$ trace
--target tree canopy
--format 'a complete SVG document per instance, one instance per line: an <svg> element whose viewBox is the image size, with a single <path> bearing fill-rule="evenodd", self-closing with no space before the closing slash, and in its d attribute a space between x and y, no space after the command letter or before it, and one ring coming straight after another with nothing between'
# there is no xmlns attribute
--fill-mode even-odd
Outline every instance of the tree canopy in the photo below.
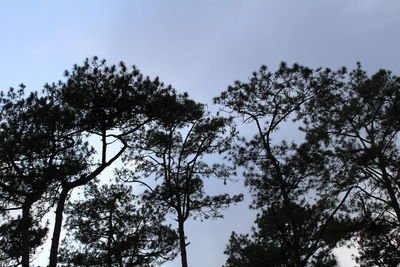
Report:
<svg viewBox="0 0 400 267"><path fill-rule="evenodd" d="M208 195L204 190L204 179L213 177L225 181L231 178L234 170L229 166L223 163L207 162L206 156L224 153L229 149L229 143L233 136L234 130L229 130L230 119L208 116L202 105L188 101L188 107L167 121L163 121L157 130L152 129L137 138L138 142L131 145L135 148L127 159L134 162L136 170L145 176L154 176L160 183L145 192L145 199L164 210L175 215L178 226L182 266L188 267L186 247L189 243L185 241L185 231L184 227L186 220L190 217L200 217L204 219L221 217L220 210L242 200L242 195L231 196L226 193L214 196ZM135 176L126 171L122 176L124 181L136 181L131 178Z"/></svg>
<svg viewBox="0 0 400 267"><path fill-rule="evenodd" d="M228 255L227 266L256 266L262 262L266 266L295 266L318 265L329 266L335 264L331 252L340 240L357 239L361 253L360 262L367 264L382 262L389 265L395 263L395 256L398 245L396 234L398 228L397 207L398 190L396 184L398 168L398 146L397 142L398 124L399 79L387 71L380 71L369 78L360 66L349 74L344 68L334 72L328 69L312 70L295 64L292 68L283 64L275 73L269 72L263 67L251 77L248 83L237 82L214 101L223 105L224 109L242 118L245 123L255 123L256 135L249 141L243 138L233 154L236 163L245 168L244 175L254 197L254 208L262 209L252 236L233 234L226 251ZM284 140L279 144L275 139L280 134L274 134L283 123L290 120L297 122L306 139L301 143ZM378 239L364 225L367 221L381 229ZM390 240L389 245L381 239ZM253 257L255 252L260 257Z"/></svg>
<svg viewBox="0 0 400 267"><path fill-rule="evenodd" d="M131 188L120 184L97 186L93 182L85 188L83 199L70 203L66 212L68 216L66 222L67 237L61 250L61 262L76 266L157 266L164 261L175 258L177 234L168 226L162 224L164 214L147 203L141 200L140 196L133 195Z"/></svg>
<svg viewBox="0 0 400 267"><path fill-rule="evenodd" d="M319 96L307 106L305 118L306 130L308 142L314 144L315 148L334 159L335 167L340 170L334 179L330 179L328 186L342 192L350 187L354 188L351 195L351 209L349 213L363 223L364 227L354 236L360 248L360 256L359 260L362 266L392 266L400 264L398 234L400 218L399 193L399 183L400 173L399 156L400 149L398 140L399 136L400 78L385 70L381 70L369 77L359 64L356 69L332 83L330 88L323 88Z"/></svg>
<svg viewBox="0 0 400 267"><path fill-rule="evenodd" d="M353 70L312 69L296 64L289 66L283 62L275 73L263 66L245 82L237 81L213 100L221 110L217 113L209 113L207 106L190 98L187 93L179 93L159 80L143 76L136 67L127 67L122 63L116 66L95 57L65 72L65 80L45 85L43 90L28 92L25 85L0 93L0 213L2 220L0 227L0 260L12 260L13 264L28 267L37 251L46 241L50 224L43 218L55 211L49 266L56 267L59 259L72 266L157 266L180 254L182 267L189 266L187 249L186 222L190 219L223 218L222 210L242 200L243 194L234 195L219 186L220 192L212 196L206 189L206 183L221 184L242 177L251 194L252 202L250 208L257 211L257 217L250 233L244 234L233 232L226 248L226 267L293 266L333 266L337 264L333 249L346 243L355 244L359 250L358 263L362 266L394 266L400 264L400 201L400 151L399 142L400 120L400 78L384 69L370 76L359 65ZM117 182L99 186L99 176L119 161L125 165L117 170ZM68 233L59 251L64 212L68 216L64 226ZM144 185L146 189L138 196L130 186ZM83 198L71 198L73 190L84 190ZM164 221L172 218L176 223L176 229Z"/></svg>

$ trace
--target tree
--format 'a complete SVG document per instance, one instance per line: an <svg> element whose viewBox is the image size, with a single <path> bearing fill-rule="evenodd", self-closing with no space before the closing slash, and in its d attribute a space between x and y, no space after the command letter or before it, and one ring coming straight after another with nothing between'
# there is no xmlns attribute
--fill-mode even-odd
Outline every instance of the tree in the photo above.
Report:
<svg viewBox="0 0 400 267"><path fill-rule="evenodd" d="M51 206L56 205L56 214L50 254L50 267L55 267L57 263L57 256L65 202L73 189L88 183L121 157L128 147L128 142L136 131L142 131L150 122L171 116L170 106L180 109L177 99L187 99L187 95L179 95L169 86L165 86L157 79L144 78L135 67L128 69L122 62L119 67L107 65L105 61L94 58L90 61L86 60L82 66L75 65L71 72L66 72L66 81L48 85L41 94L35 92L25 97L22 91L11 90L7 95L1 95L1 126L0 137L2 145L0 153L1 170L0 185L2 192L4 211L12 209L22 209L21 223L22 235L20 240L22 253L22 265L26 267L29 263L30 242L26 242L29 238L29 224L34 221L30 219L33 205L41 210L38 218L47 212ZM100 139L100 149L94 149L90 144L95 139ZM96 153L101 158L95 158Z"/></svg>
<svg viewBox="0 0 400 267"><path fill-rule="evenodd" d="M71 203L67 209L68 216L66 221L67 237L61 250L61 262L74 266L142 266L155 266L176 256L177 238L176 232L168 226L162 224L164 215L157 210L141 200L139 196L132 195L132 188L120 184L104 185L98 188L94 182L85 187L84 199Z"/></svg>
<svg viewBox="0 0 400 267"><path fill-rule="evenodd" d="M186 248L188 244L185 239L185 223L189 217L196 215L206 219L211 218L222 217L219 210L242 199L242 195L229 196L225 194L210 196L204 192L204 179L210 177L216 177L224 180L229 179L233 172L232 168L224 164L216 163L212 164L210 159L205 156L225 152L230 142L232 133L228 133L229 119L218 117L209 117L205 114L204 107L192 101L186 101L185 109L176 109L173 115L161 121L158 129L149 131L137 139L142 141L132 144L135 153L130 154L125 160L133 162L136 170L146 176L152 176L161 181L157 186L146 191L145 199L166 211L174 214L177 222L182 266L188 267ZM126 171L121 173L121 177L126 181L139 181L135 178L130 178L135 175Z"/></svg>
<svg viewBox="0 0 400 267"><path fill-rule="evenodd" d="M69 177L61 182L62 189L57 200L56 216L50 256L50 267L55 267L57 263L57 254L62 222L62 216L66 199L73 189L86 184L93 180L103 171L113 163L119 159L128 148L128 143L134 136L138 132L144 131L151 122L172 116L170 107L181 109L178 99L187 99L187 95L177 94L170 86L166 86L157 78L153 80L144 76L133 66L130 70L121 62L119 67L107 65L105 60L99 60L95 57L92 61L86 60L82 66L75 66L71 72L66 72L67 82L58 84L60 101L64 107L74 113L74 129L83 136L100 139L100 148L96 151L101 157L93 163L90 170L78 177Z"/></svg>
<svg viewBox="0 0 400 267"><path fill-rule="evenodd" d="M253 123L257 132L249 141L240 137L238 146L234 148L232 155L237 165L244 167L244 175L254 198L252 207L261 211L257 220L258 228L253 230L253 237L233 234L225 252L229 257L226 266L306 266L312 264L323 264L330 267L335 261L330 253L340 238L328 238L328 230L345 219L340 212L345 210L343 204L352 189L350 186L341 199L335 191L323 194L320 186L330 175L329 171L333 163L330 158L314 149L312 143L298 145L294 141L290 143L285 140L273 143L273 139L280 126L289 120L295 120L305 104L313 100L317 92L335 77L329 70L312 70L296 64L290 67L283 63L275 73L269 72L265 66L253 74L248 83L236 82L218 97L215 102L222 105L224 110L241 118L246 123ZM340 237L345 236L346 230L342 229Z"/></svg>
<svg viewBox="0 0 400 267"><path fill-rule="evenodd" d="M7 94L2 94L0 110L1 118L0 141L2 145L0 149L0 185L2 202L1 204L3 213L13 210L22 210L20 217L3 225L3 229L17 229L19 234L11 235L6 235L5 240L9 240L11 244L3 244L5 249L9 245L10 251L19 252L14 255L18 263L20 258L23 267L28 267L30 255L38 245L44 242L39 237L43 238L47 230L40 227L38 223L51 204L52 200L52 194L57 188L59 180L69 176L79 175L87 166L86 161L78 151L84 151L86 147L71 129L71 114L58 106L50 87L46 88L46 95L40 96L35 92L25 96L23 84L18 92L11 88ZM36 213L33 218L33 209ZM74 137L75 141L71 142Z"/></svg>
<svg viewBox="0 0 400 267"><path fill-rule="evenodd" d="M398 142L400 126L399 112L400 108L400 78L385 70L381 70L370 77L361 68L359 63L357 68L349 73L344 70L338 79L330 81L331 86L319 91L318 95L313 101L309 102L304 116L308 142L313 143L315 148L333 158L336 163L335 169L341 170L327 182L326 186L344 191L351 185L354 189L351 195L351 213L365 226L359 230L355 238L359 245L361 256L359 260L362 266L393 266L400 263L398 234L400 223L400 204L399 200L400 184L400 170L399 159L400 151Z"/></svg>
<svg viewBox="0 0 400 267"><path fill-rule="evenodd" d="M231 236L227 247L224 253L228 256L225 267L233 267L244 266L248 267L273 266L337 266L336 258L330 253L337 243L350 237L353 229L356 229L357 224L349 225L349 218L336 219L331 219L329 223L326 223L326 218L329 214L320 210L322 205L316 205L309 207L305 207L294 204L289 211L284 206L271 208L258 215L256 222L256 226L252 230L252 234L240 235L233 232ZM293 256L295 250L304 260L302 262L296 262ZM293 247L298 237L299 247ZM297 228L292 230L292 224L296 224ZM308 259L304 257L311 255ZM296 236L292 233L297 232Z"/></svg>
<svg viewBox="0 0 400 267"><path fill-rule="evenodd" d="M25 232L21 228L21 217L19 216L16 218L9 218L7 222L3 223L0 227L0 261L8 261L15 266L21 266L22 249L21 244L21 233ZM29 236L30 240L29 242L30 254L34 254L37 248L41 246L44 242L46 236L48 232L48 227L41 225L39 221L30 222L29 229Z"/></svg>

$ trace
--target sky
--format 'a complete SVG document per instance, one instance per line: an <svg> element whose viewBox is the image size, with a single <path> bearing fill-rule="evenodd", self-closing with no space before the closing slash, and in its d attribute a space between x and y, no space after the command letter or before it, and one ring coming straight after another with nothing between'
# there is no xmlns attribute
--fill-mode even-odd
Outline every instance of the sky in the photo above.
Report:
<svg viewBox="0 0 400 267"><path fill-rule="evenodd" d="M98 56L112 63L123 61L128 65L135 65L146 75L153 77L159 76L162 81L171 85L181 92L186 91L196 100L207 103L236 80L244 81L263 64L274 70L282 60L291 64L295 62L313 68L321 66L336 69L342 66L354 68L358 60L370 74L381 68L389 69L400 76L400 1L396 0L206 0L199 1L169 0L123 0L27 1L16 0L0 2L0 90L23 83L31 90L40 90L44 83L62 79L63 71L83 62L86 57ZM223 252L232 230L242 233L248 231L256 215L247 209L250 199L224 212L225 219L206 222L188 221L188 236L191 243L188 247L190 267L208 267L221 266L225 260ZM236 184L210 186L210 191L247 192L240 175ZM44 265L47 256L45 247L37 262ZM165 264L164 267L175 267L180 265L178 257L174 262ZM349 266L353 264L341 256L342 266Z"/></svg>

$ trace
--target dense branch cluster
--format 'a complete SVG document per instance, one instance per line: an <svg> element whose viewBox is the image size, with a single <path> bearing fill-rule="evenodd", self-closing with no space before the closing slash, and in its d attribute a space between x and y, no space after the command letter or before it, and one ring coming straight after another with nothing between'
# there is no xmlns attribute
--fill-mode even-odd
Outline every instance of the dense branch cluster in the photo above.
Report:
<svg viewBox="0 0 400 267"><path fill-rule="evenodd" d="M258 214L251 234L232 233L225 251L227 267L294 266L336 266L333 248L345 244L356 244L359 250L358 262L362 266L395 266L400 264L400 148L398 139L400 128L400 78L383 69L370 77L359 66L354 70L310 69L296 64L290 67L283 63L276 72L270 72L264 65L245 82L236 82L213 101L221 110L216 114L210 113L207 108L156 79L145 77L134 67L108 66L104 60L93 58L65 73L65 80L45 85L41 92L27 92L24 85L0 94L0 211L2 218L0 229L0 260L7 260L16 266L28 267L37 251L51 234L50 267L62 263L68 266L158 266L180 254L182 267L189 266L187 248L189 244L185 229L187 219L221 218L223 209L242 200L244 195L232 195L222 190L219 195L209 195L204 188L205 178L222 184L235 179L237 170L242 170L245 185L249 187L253 201L251 206ZM116 169L113 183L105 184L99 176L122 160L124 167ZM138 195L133 189L133 185L144 185L146 189ZM52 211L55 215L50 224L44 220ZM65 239L60 243L63 226L67 233ZM83 191L83 196L70 197L77 191ZM173 218L177 225L167 223L166 218ZM298 126L298 130L287 130L291 124Z"/></svg>

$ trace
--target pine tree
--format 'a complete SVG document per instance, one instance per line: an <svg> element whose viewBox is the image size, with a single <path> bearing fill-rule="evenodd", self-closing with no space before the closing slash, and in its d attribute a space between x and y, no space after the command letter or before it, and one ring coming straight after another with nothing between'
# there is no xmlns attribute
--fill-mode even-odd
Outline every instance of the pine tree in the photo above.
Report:
<svg viewBox="0 0 400 267"><path fill-rule="evenodd" d="M208 196L204 190L204 179L212 177L221 179L225 181L230 178L234 171L231 167L221 163L212 163L206 156L225 152L229 146L233 132L228 132L230 120L224 118L207 116L203 106L191 101L184 100L186 108L182 109L177 109L174 115L161 121L158 129L147 131L144 135L137 138L138 143L132 144L136 151L125 160L134 161L136 171L146 176L151 176L160 182L154 187L146 191L145 196L146 200L174 215L178 225L178 230L182 267L188 267L187 252L186 248L188 245L185 234L185 223L189 217L195 217L199 216L203 219L221 217L220 210L242 199L242 195L231 196L227 194ZM126 181L139 181L132 178L138 174L124 171L120 176Z"/></svg>
<svg viewBox="0 0 400 267"><path fill-rule="evenodd" d="M253 208L259 211L255 227L251 236L232 234L230 242L225 252L228 256L226 266L232 267L245 266L332 266L336 262L331 252L339 240L345 237L348 230L344 229L339 230L347 218L341 215L340 211L344 212L343 205L349 194L351 187L342 197L331 193L323 194L314 190L330 175L329 170L332 163L329 157L314 150L312 144L299 144L285 140L275 141L283 134L278 131L281 126L298 117L305 104L313 100L319 89L330 76L329 71L313 70L295 64L292 68L283 63L275 73L269 72L264 65L259 72L255 72L247 83L237 82L214 101L222 105L224 110L242 119L245 124L252 123L255 127L255 135L249 140L239 137L239 144L231 151L236 164L243 167L246 181L253 195ZM336 238L328 236L334 231Z"/></svg>
<svg viewBox="0 0 400 267"><path fill-rule="evenodd" d="M121 184L105 185L98 187L94 182L85 187L83 200L75 201L68 205L66 225L67 237L61 250L61 262L73 266L151 266L156 266L176 256L177 240L177 234L168 225L162 225L164 214L143 201L140 196L133 195L131 188Z"/></svg>

